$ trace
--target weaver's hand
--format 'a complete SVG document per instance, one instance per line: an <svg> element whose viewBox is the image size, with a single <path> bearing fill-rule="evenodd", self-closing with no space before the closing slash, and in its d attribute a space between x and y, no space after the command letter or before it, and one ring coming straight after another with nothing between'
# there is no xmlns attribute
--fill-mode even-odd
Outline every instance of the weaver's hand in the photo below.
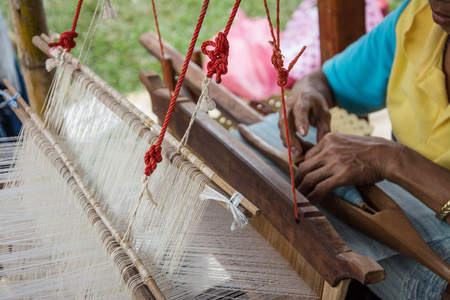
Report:
<svg viewBox="0 0 450 300"><path fill-rule="evenodd" d="M323 72L319 70L308 75L295 84L291 96L287 99L286 104L287 122L290 135L291 146L295 148L290 150L295 154L299 155L311 148L311 144L304 142L294 134L297 130L301 136L306 136L309 130L310 125L317 127L317 140L320 141L324 135L330 131L330 118L329 107L334 104L328 82ZM282 111L280 111L280 116L278 125L280 129L280 136L286 147L286 140L284 116Z"/></svg>
<svg viewBox="0 0 450 300"><path fill-rule="evenodd" d="M319 143L308 151L305 157L305 161L300 164L296 175L295 182L297 189L312 202L316 203L322 199L327 195L335 188L340 186L373 184L386 178L386 170L391 167L393 161L399 151L399 147L397 143L382 138L372 137L363 137L333 133L329 133L324 136Z"/></svg>

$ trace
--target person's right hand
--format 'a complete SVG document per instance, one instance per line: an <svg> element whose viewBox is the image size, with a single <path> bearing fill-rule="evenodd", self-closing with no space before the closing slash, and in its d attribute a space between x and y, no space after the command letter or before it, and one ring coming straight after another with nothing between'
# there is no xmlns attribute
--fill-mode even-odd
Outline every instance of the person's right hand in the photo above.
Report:
<svg viewBox="0 0 450 300"><path fill-rule="evenodd" d="M313 79L305 79L301 81L294 87L293 92L286 102L287 123L289 130L289 135L291 143L291 151L297 156L307 151L312 145L295 136L297 130L301 136L306 136L309 130L310 125L317 127L317 143L321 140L323 136L330 131L330 115L328 102L324 95L316 86L324 86L328 87L325 75L320 71L318 71L307 76ZM284 117L281 110L278 124L280 131L280 137L286 147L286 137ZM320 84L315 84L318 79ZM323 79L325 82L321 83Z"/></svg>

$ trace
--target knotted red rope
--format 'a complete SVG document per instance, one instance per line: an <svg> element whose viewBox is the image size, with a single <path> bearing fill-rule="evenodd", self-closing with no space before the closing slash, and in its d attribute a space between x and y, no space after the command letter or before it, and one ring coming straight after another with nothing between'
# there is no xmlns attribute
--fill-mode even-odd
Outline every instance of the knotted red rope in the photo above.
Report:
<svg viewBox="0 0 450 300"><path fill-rule="evenodd" d="M221 75L228 73L228 67L229 43L227 39L227 36L231 28L231 26L237 13L241 0L237 0L234 5L228 21L226 26L224 32L220 32L215 39L215 41L206 41L202 44L201 49L202 53L208 56L210 60L207 64L207 77L212 78L213 74L216 74L216 83L221 84ZM207 49L208 45L209 46L213 47L212 51Z"/></svg>
<svg viewBox="0 0 450 300"><path fill-rule="evenodd" d="M171 100L158 140L155 145L152 145L145 155L145 165L146 163L145 175L148 176L156 170L157 163L161 162L162 159L161 154L161 145L165 135L172 114L175 107L176 101L180 92L182 84L184 80L189 63L191 59L198 36L209 4L210 0L204 0L201 12L193 35L182 69L180 73L178 81L173 94Z"/></svg>
<svg viewBox="0 0 450 300"><path fill-rule="evenodd" d="M77 25L83 0L79 0L73 22L71 31L67 31L62 33L58 42L51 43L47 44L51 47L61 46L69 52L76 46L76 42L73 40L79 35L75 32Z"/></svg>
<svg viewBox="0 0 450 300"><path fill-rule="evenodd" d="M158 163L162 161L161 151L161 147L155 144L150 147L150 148L146 153L144 159L146 166L145 170L145 174L148 176L155 171L157 164Z"/></svg>
<svg viewBox="0 0 450 300"><path fill-rule="evenodd" d="M214 41L206 41L202 44L201 49L202 53L208 56L210 60L207 64L207 77L212 78L213 74L216 74L216 83L221 84L221 75L228 73L228 64L229 44L227 38L225 34L220 31ZM212 50L207 50L208 45L215 48Z"/></svg>
<svg viewBox="0 0 450 300"><path fill-rule="evenodd" d="M276 22L277 28L277 34L275 37L273 26L271 21L270 14L267 3L267 0L264 0L264 4L272 38L273 39L271 43L273 50L271 60L278 74L277 79L277 83L281 88L281 98L282 102L283 112L286 134L286 141L288 150L291 182L294 202L295 218L299 220L297 204L296 193L292 163L292 159L289 135L289 131L287 122L284 87L287 84L289 73L302 54L305 50L307 46L304 46L294 59L290 62L288 69L284 69L284 62L282 54L280 48L280 24L279 13L280 9L279 4L280 0L277 0L277 18Z"/></svg>

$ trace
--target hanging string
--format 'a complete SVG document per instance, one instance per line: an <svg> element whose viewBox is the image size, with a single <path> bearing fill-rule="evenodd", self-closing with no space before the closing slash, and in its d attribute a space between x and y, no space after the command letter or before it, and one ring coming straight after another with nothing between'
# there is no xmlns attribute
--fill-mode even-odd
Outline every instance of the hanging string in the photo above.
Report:
<svg viewBox="0 0 450 300"><path fill-rule="evenodd" d="M102 1L100 0L97 3L95 10L88 29L86 33L86 38L83 42L78 59L80 62L82 57L85 46L89 39L89 44L84 59L83 64L85 64L93 42L100 21L100 17L103 13L105 6L104 2L101 7L100 11L98 14L99 7ZM90 34L93 27L94 29L92 35L90 39L88 38ZM94 23L95 23L95 27L94 27Z"/></svg>
<svg viewBox="0 0 450 300"><path fill-rule="evenodd" d="M144 159L146 166L145 171L145 175L148 176L153 173L156 168L158 163L162 161L161 150L161 145L170 120L172 114L175 107L176 101L180 92L182 84L184 80L189 63L191 59L198 36L209 4L210 0L204 0L202 8L188 51L178 80L173 94L171 100L158 140L156 144L152 145L145 155Z"/></svg>
<svg viewBox="0 0 450 300"><path fill-rule="evenodd" d="M118 17L118 15L112 6L110 2L110 0L105 0L103 8L103 18L108 20L109 19L113 19Z"/></svg>
<svg viewBox="0 0 450 300"><path fill-rule="evenodd" d="M284 62L280 47L280 20L279 16L280 8L280 0L277 0L277 7L276 12L277 16L276 23L276 36L275 36L270 14L267 3L267 0L264 0L264 4L272 38L272 42L268 42L273 46L273 51L271 60L278 74L277 79L277 83L281 89L281 98L282 102L283 112L286 134L286 140L288 151L290 171L291 182L293 195L295 216L297 220L299 220L297 204L296 193L292 163L292 159L289 135L289 131L287 121L285 99L285 95L284 86L287 84L289 73L292 69L306 48L305 45L293 60L292 60L287 69L284 68Z"/></svg>
<svg viewBox="0 0 450 300"><path fill-rule="evenodd" d="M227 72L229 49L229 45L227 37L238 10L241 1L237 0L234 5L226 26L224 32L220 32L214 41L205 41L202 45L202 52L210 58L210 60L207 65L207 69L208 69L206 77L202 80L202 91L200 96L199 96L195 110L191 117L188 127L180 143L178 150L187 144L188 137L196 117L199 110L205 112L214 110L217 106L210 95L210 87L209 87L213 74L216 74L216 83L221 84L221 75L226 74ZM208 50L207 46L213 46L214 50Z"/></svg>
<svg viewBox="0 0 450 300"><path fill-rule="evenodd" d="M76 30L78 20L83 0L78 0L78 3L76 11L73 22L71 31L67 31L62 33L60 36L59 42L49 43L49 47L53 47L60 46L67 50L67 52L69 52L76 46L76 42L74 40L78 35L75 30Z"/></svg>

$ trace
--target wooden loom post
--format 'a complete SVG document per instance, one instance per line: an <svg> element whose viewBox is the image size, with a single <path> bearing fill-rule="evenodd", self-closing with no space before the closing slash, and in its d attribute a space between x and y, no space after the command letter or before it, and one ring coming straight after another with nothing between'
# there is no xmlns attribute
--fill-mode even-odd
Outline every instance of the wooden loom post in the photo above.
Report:
<svg viewBox="0 0 450 300"><path fill-rule="evenodd" d="M45 62L48 57L32 44L32 37L43 32L47 34L48 30L42 0L23 0L19 1L13 0L9 0L10 10L16 37L17 47L19 59L27 91L28 98L33 111L40 115L44 104L44 100L50 87L53 75L45 70Z"/></svg>
<svg viewBox="0 0 450 300"><path fill-rule="evenodd" d="M365 0L359 0L352 1L344 0L318 0L320 38L321 58L322 62L324 62L338 53L342 51L351 43L356 40L365 33Z"/></svg>

